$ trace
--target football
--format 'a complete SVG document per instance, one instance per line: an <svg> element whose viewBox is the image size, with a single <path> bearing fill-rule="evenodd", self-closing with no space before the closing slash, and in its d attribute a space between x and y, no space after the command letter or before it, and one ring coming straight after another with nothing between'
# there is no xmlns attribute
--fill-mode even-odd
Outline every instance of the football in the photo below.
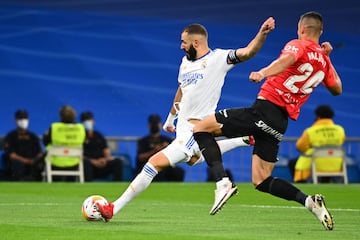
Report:
<svg viewBox="0 0 360 240"><path fill-rule="evenodd" d="M92 195L85 199L82 205L82 215L86 220L91 221L96 221L103 220L103 219L100 213L97 209L95 204L98 203L105 205L109 202L103 197L99 195Z"/></svg>

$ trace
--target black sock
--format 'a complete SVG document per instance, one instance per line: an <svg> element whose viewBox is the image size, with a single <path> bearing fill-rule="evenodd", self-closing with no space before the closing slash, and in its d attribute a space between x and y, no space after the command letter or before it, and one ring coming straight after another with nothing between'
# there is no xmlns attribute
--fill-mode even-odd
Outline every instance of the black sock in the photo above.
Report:
<svg viewBox="0 0 360 240"><path fill-rule="evenodd" d="M221 153L219 147L212 134L205 132L196 132L198 133L194 133L194 138L198 144L201 151L215 179L217 181L221 180L222 178L226 176L226 173L223 165Z"/></svg>
<svg viewBox="0 0 360 240"><path fill-rule="evenodd" d="M297 202L305 206L305 202L307 195L302 192L297 188L293 185L286 181L282 179L276 178L270 176L255 188L260 191L269 193L275 196L288 200L292 200Z"/></svg>

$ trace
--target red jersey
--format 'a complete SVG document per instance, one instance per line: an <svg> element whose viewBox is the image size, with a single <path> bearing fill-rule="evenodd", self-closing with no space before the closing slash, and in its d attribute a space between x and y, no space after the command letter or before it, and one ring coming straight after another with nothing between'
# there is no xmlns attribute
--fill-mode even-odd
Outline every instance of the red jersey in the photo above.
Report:
<svg viewBox="0 0 360 240"><path fill-rule="evenodd" d="M283 49L280 56L283 54L291 54L295 57L296 61L283 72L274 76L268 77L262 86L258 95L261 96L279 106L283 107L288 113L289 118L296 120L300 113L300 108L307 100L314 89L316 87L322 82L325 86L330 87L336 84L335 74L331 65L331 61L323 52L323 50L320 45L312 41L306 40L300 40L296 39L287 43Z"/></svg>

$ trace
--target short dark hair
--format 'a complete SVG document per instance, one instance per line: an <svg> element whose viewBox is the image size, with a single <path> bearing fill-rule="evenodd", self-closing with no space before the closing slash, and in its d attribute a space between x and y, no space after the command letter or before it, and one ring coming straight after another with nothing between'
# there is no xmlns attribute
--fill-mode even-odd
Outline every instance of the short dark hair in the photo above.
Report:
<svg viewBox="0 0 360 240"><path fill-rule="evenodd" d="M327 118L331 119L333 118L335 114L332 108L328 105L322 105L318 106L315 110L315 115L319 118Z"/></svg>
<svg viewBox="0 0 360 240"><path fill-rule="evenodd" d="M149 115L148 119L148 123L153 124L161 123L161 117L157 114L153 114Z"/></svg>
<svg viewBox="0 0 360 240"><path fill-rule="evenodd" d="M60 109L59 113L61 121L61 122L68 123L75 123L76 116L77 114L74 108L73 108L69 105L65 105Z"/></svg>
<svg viewBox="0 0 360 240"><path fill-rule="evenodd" d="M189 25L183 29L183 32L187 32L189 35L194 34L198 34L202 35L206 37L208 37L208 33L206 29L203 25L195 23Z"/></svg>
<svg viewBox="0 0 360 240"><path fill-rule="evenodd" d="M20 109L16 111L15 114L15 119L28 119L29 115L27 111L23 109Z"/></svg>
<svg viewBox="0 0 360 240"><path fill-rule="evenodd" d="M317 12L313 11L309 11L311 12L307 12L302 15L301 15L300 19L301 21L305 21L309 24L306 24L307 29L308 28L312 28L313 30L317 32L321 32L323 29L323 18L321 14ZM311 21L312 20L314 21Z"/></svg>
<svg viewBox="0 0 360 240"><path fill-rule="evenodd" d="M302 17L300 17L301 19L306 18L313 18L319 20L321 22L323 22L323 19L321 14L315 11L311 11L307 12L300 16Z"/></svg>
<svg viewBox="0 0 360 240"><path fill-rule="evenodd" d="M87 120L91 120L94 119L94 115L93 113L89 111L84 111L86 112L82 112L80 116L80 121L83 122Z"/></svg>

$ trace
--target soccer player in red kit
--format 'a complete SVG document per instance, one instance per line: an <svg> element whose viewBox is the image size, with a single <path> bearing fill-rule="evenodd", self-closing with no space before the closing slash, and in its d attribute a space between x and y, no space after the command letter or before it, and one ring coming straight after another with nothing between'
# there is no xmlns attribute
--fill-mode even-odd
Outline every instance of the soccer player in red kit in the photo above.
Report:
<svg viewBox="0 0 360 240"><path fill-rule="evenodd" d="M307 195L287 181L271 176L276 161L280 142L288 126L288 118L294 120L298 118L301 108L315 88L321 83L335 96L342 94L342 85L341 80L331 62L329 56L333 47L327 42L320 45L319 41L323 28L322 16L315 12L308 12L301 16L298 25L298 39L289 41L283 49L280 56L270 64L258 71L250 73L249 79L254 82L259 82L266 78L259 92L256 100L251 107L225 109L209 116L198 123L194 127L194 136L209 166L216 175L217 181L215 193L215 201L217 205L210 214L216 214L231 196L221 184L221 179L225 176L225 172L220 152L213 136L225 136L230 138L242 136L253 135L255 142L252 158L252 181L257 190L268 193L281 198L298 202L311 211L319 220L327 230L332 230L334 224L333 217L326 208L323 196L319 194Z"/></svg>

